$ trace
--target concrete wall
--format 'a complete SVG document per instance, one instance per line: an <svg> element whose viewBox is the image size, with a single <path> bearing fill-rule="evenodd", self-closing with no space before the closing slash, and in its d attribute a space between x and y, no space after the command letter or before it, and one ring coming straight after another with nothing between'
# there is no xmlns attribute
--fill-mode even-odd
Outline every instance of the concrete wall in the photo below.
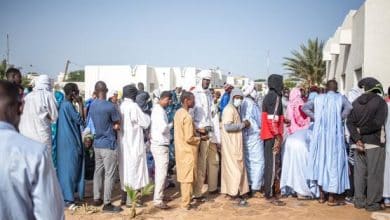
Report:
<svg viewBox="0 0 390 220"><path fill-rule="evenodd" d="M388 86L390 86L390 0L367 0L365 6L366 10L365 23L364 65L363 73L363 77L372 76L376 77L383 85L387 89Z"/></svg>
<svg viewBox="0 0 390 220"><path fill-rule="evenodd" d="M94 90L95 83L100 80L104 81L107 85L108 89L111 91L116 90L120 91L126 85L131 83L131 78L129 77L131 70L130 66L85 66L85 95L86 99L90 98Z"/></svg>
<svg viewBox="0 0 390 220"><path fill-rule="evenodd" d="M352 41L350 51L350 55L347 63L346 70L346 83L345 90L348 91L357 84L358 80L359 80L356 76L356 72L359 72L359 69L364 69L364 53L365 53L364 49L365 39L364 35L365 31L365 5L363 5L355 14L353 17L352 30Z"/></svg>

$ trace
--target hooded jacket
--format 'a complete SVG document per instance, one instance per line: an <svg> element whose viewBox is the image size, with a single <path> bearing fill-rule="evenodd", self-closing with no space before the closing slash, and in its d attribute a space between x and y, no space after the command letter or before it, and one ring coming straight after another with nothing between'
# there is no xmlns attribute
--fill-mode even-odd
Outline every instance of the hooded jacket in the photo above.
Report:
<svg viewBox="0 0 390 220"><path fill-rule="evenodd" d="M358 98L352 103L353 109L347 120L347 126L350 132L350 137L352 142L355 143L360 140L364 143L371 144L383 147L385 143L384 140L384 127L388 112L387 105L383 98L373 92L369 92L362 95Z"/></svg>
<svg viewBox="0 0 390 220"><path fill-rule="evenodd" d="M283 76L275 74L271 74L268 79L268 83L269 91L263 100L262 109L262 127L260 137L264 140L271 139L278 135L283 135L283 124L284 118L283 113L282 98L283 80ZM278 100L278 107L275 112L275 110L277 103Z"/></svg>

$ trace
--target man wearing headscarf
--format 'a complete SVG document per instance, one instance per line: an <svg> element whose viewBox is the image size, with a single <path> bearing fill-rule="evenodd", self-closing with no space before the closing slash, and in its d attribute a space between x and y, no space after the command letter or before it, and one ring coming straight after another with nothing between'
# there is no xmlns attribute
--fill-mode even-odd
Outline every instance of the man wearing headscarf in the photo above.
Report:
<svg viewBox="0 0 390 220"><path fill-rule="evenodd" d="M299 130L308 128L310 122L310 118L306 116L306 115L302 110L302 108L304 104L301 93L301 89L299 88L293 88L290 93L289 96L289 101L287 105L287 115L286 115L290 122L290 124L287 130L288 130L288 134L292 134Z"/></svg>
<svg viewBox="0 0 390 220"><path fill-rule="evenodd" d="M139 82L138 85L138 90L137 95L135 101L139 106L143 112L149 115L151 115L152 101L151 99L150 101L150 97L149 93L144 90L144 84L141 82Z"/></svg>
<svg viewBox="0 0 390 220"><path fill-rule="evenodd" d="M224 111L222 117L222 125L223 127L221 133L222 146L221 151L222 165L221 174L221 193L229 195L233 199L238 199L238 205L243 207L247 206L247 201L242 196L249 192L249 187L246 167L244 160L243 137L242 130L251 126L252 126L248 120L241 121L240 110L243 99L243 92L239 89L234 89L231 93L231 99Z"/></svg>
<svg viewBox="0 0 390 220"><path fill-rule="evenodd" d="M280 192L279 186L279 182L281 170L281 157L280 152L282 140L284 119L282 101L283 80L283 76L275 74L271 74L268 79L268 84L269 90L266 96L264 97L262 107L262 122L260 138L264 141L264 156L265 160L264 181L265 197L273 204L279 206L285 205L286 204L276 198L276 194Z"/></svg>
<svg viewBox="0 0 390 220"><path fill-rule="evenodd" d="M313 131L310 143L310 148L308 166L308 179L313 183L320 188L320 203L325 203L325 193L328 193L328 206L344 205L344 201L337 201L334 195L343 193L350 188L348 173L348 161L345 143L344 128L343 122L347 117L352 109L352 106L346 97L337 92L338 89L336 80L331 80L327 82L327 93L319 95L312 101L307 102L303 107L303 112L314 120Z"/></svg>
<svg viewBox="0 0 390 220"><path fill-rule="evenodd" d="M260 189L263 183L264 167L264 150L263 141L259 137L260 132L261 128L261 113L259 108L255 100L257 99L257 92L253 85L248 85L250 86L245 87L243 93L245 97L243 101L240 113L242 119L249 121L251 126L243 130L244 150L245 162L248 173L249 179L249 183L251 192L254 197L260 197Z"/></svg>
<svg viewBox="0 0 390 220"><path fill-rule="evenodd" d="M301 88L293 88L290 93L289 98L290 98L287 107L287 118L290 119L290 125L288 128L288 135L284 143L283 156L281 181L281 189L283 194L288 196L293 193L296 193L299 200L309 199L312 198L312 193L306 180L307 170L307 164L309 153L309 142L307 139L310 120L302 110L304 103L303 99L301 97Z"/></svg>
<svg viewBox="0 0 390 220"><path fill-rule="evenodd" d="M231 85L226 83L224 86L224 90L225 90L224 94L222 96L220 103L220 110L222 114L224 109L229 103L230 99L230 94L234 87Z"/></svg>
<svg viewBox="0 0 390 220"><path fill-rule="evenodd" d="M137 87L130 85L128 85L123 88L123 95L124 99L120 107L120 110L122 118L122 126L119 137L120 141L119 156L119 167L121 182L121 187L124 191L126 186L130 187L135 190L140 190L149 183L149 179L146 154L146 146L144 140L144 134L143 129L147 129L150 124L150 117L142 111L135 101L137 94ZM126 205L130 205L131 202L128 196Z"/></svg>
<svg viewBox="0 0 390 220"><path fill-rule="evenodd" d="M20 132L24 135L32 139L45 144L48 148L50 155L52 154L52 144L51 127L51 123L55 123L58 117L58 113L56 101L52 92L51 91L50 80L48 75L40 75L35 82L35 86L33 92L29 93L24 99L24 109L19 126Z"/></svg>
<svg viewBox="0 0 390 220"><path fill-rule="evenodd" d="M195 101L195 106L193 110L193 117L195 125L197 132L203 135L209 135L209 137L213 137L215 135L214 130L214 125L212 119L212 107L213 99L209 87L212 74L210 70L202 70L199 74L201 81L194 91ZM199 154L197 170L197 177L194 184L194 196L199 199L204 200L203 193L202 191L207 172L208 188L208 192L213 192L217 190L218 180L219 161L217 152L217 148L216 144L212 143L208 140L206 141L201 141L199 148Z"/></svg>
<svg viewBox="0 0 390 220"><path fill-rule="evenodd" d="M386 103L379 94L383 94L383 88L379 81L371 77L367 77L359 81L358 86L364 89L365 93L358 98L353 103L353 108L348 118L347 123L350 133L351 140L353 144L351 148L355 148L354 182L355 188L355 198L354 202L356 208L365 208L369 211L376 211L381 209L381 205L383 188L383 180L385 157L385 132L384 128L388 111Z"/></svg>

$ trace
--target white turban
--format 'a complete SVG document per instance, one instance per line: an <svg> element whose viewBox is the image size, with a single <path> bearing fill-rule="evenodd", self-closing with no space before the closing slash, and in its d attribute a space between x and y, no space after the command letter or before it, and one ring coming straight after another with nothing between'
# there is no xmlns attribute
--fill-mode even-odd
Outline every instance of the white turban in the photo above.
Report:
<svg viewBox="0 0 390 220"><path fill-rule="evenodd" d="M203 70L199 73L199 77L202 79L211 80L212 76L212 74L210 70Z"/></svg>
<svg viewBox="0 0 390 220"><path fill-rule="evenodd" d="M50 79L48 75L42 75L38 76L38 77L35 82L35 86L34 89L37 90L50 90L50 85L51 87L50 80Z"/></svg>
<svg viewBox="0 0 390 220"><path fill-rule="evenodd" d="M257 91L256 91L254 86L253 85L249 85L243 88L243 92L244 96L248 96L248 95L255 99L257 98Z"/></svg>

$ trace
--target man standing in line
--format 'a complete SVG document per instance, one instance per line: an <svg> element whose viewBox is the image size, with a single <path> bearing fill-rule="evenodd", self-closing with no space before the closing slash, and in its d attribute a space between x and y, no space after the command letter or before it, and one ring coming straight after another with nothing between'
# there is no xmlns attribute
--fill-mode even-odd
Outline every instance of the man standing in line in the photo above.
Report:
<svg viewBox="0 0 390 220"><path fill-rule="evenodd" d="M248 173L250 188L252 196L259 198L261 197L260 190L263 183L264 167L264 150L263 141L259 137L261 126L261 112L256 102L257 96L257 92L252 84L245 88L243 92L245 97L242 105L240 113L243 120L248 120L252 126L243 130L243 132L245 163Z"/></svg>
<svg viewBox="0 0 390 220"><path fill-rule="evenodd" d="M20 133L32 139L45 144L48 148L51 155L52 155L52 142L51 123L57 121L58 116L58 112L55 98L51 91L50 80L48 75L40 75L36 81L35 84L34 90L30 93L24 98L24 112L21 117L21 120L19 125Z"/></svg>
<svg viewBox="0 0 390 220"><path fill-rule="evenodd" d="M106 84L102 81L98 81L95 85L95 91L97 95L97 99L91 104L89 113L95 128L95 139L93 143L95 154L95 162L94 185L93 189L94 193L94 206L101 206L104 201L103 211L108 212L120 212L122 209L111 204L111 196L115 179L115 173L117 165L117 142L115 134L115 130L119 130L120 126L120 114L112 103L106 100L108 90ZM104 200L103 202L101 194L103 190L103 175L104 177Z"/></svg>
<svg viewBox="0 0 390 220"><path fill-rule="evenodd" d="M80 200L82 200L84 195L85 182L84 181L84 149L81 134L81 126L85 125L81 115L76 110L73 104L74 101L82 101L78 99L79 95L79 90L76 84L72 83L67 83L64 87L65 99L60 105L58 121L57 146L57 174L62 190L64 199L67 207L72 208L75 204L74 194L77 190Z"/></svg>
<svg viewBox="0 0 390 220"><path fill-rule="evenodd" d="M328 193L328 205L333 206L342 205L346 202L336 200L335 195L343 193L350 188L348 172L348 160L345 143L344 128L343 120L345 120L352 109L352 106L345 96L337 93L338 88L336 80L329 80L326 85L327 93L319 95L312 101L307 102L303 107L305 114L314 120L313 134L311 139L310 146L308 166L308 179L316 184L320 189L320 203L326 203L325 193Z"/></svg>
<svg viewBox="0 0 390 220"><path fill-rule="evenodd" d="M271 74L268 79L268 84L269 90L266 96L263 98L262 111L261 139L264 140L264 157L265 161L264 176L264 186L266 199L276 206L283 206L286 204L277 198L280 190L279 186L281 171L281 149L284 121L282 101L283 80L283 76L275 74Z"/></svg>
<svg viewBox="0 0 390 220"><path fill-rule="evenodd" d="M23 109L22 98L19 94L18 88L16 85L6 81L0 80L0 140L0 177L1 185L0 202L1 206L0 211L0 219L16 219L20 220L37 219L64 219L64 204L61 191L47 146L32 140L18 133L17 129Z"/></svg>
<svg viewBox="0 0 390 220"><path fill-rule="evenodd" d="M120 107L120 110L122 118L122 128L120 132L119 172L120 170L121 187L124 191L126 186L130 187L135 190L140 190L149 183L149 179L146 154L146 146L144 140L144 134L143 130L149 128L150 122L150 116L144 113L135 101L137 94L137 88L132 85L128 85L123 88L123 95L124 99ZM127 207L131 205L131 201L128 196L126 203Z"/></svg>
<svg viewBox="0 0 390 220"><path fill-rule="evenodd" d="M159 102L153 106L151 117L152 124L151 125L151 150L155 163L155 177L154 200L154 206L161 209L165 209L169 208L164 201L164 191L168 169L169 157L170 131L172 124L169 124L167 114L165 110L169 105L171 101L172 95L171 91L163 91L160 96Z"/></svg>
<svg viewBox="0 0 390 220"><path fill-rule="evenodd" d="M193 108L195 103L194 96L191 92L183 92L181 98L182 108L177 111L174 118L174 127L175 148L177 175L177 179L180 184L181 193L182 199L182 207L188 210L193 208L190 204L193 191L193 184L197 177L196 173L197 171L198 150L199 144L201 140L205 141L208 140L208 136L197 137L195 131L194 123L190 114L189 113L189 109Z"/></svg>
<svg viewBox="0 0 390 220"><path fill-rule="evenodd" d="M356 208L364 208L368 211L377 211L382 209L381 205L382 199L385 158L385 124L388 112L387 104L379 94L383 94L383 88L379 81L374 78L369 77L361 79L358 84L360 88L364 88L365 93L358 97L353 103L353 108L348 118L347 123L352 143L352 148L355 148L354 180L355 186L354 203Z"/></svg>
<svg viewBox="0 0 390 220"><path fill-rule="evenodd" d="M204 70L199 73L201 79L201 83L194 92L195 100L195 106L193 110L194 120L195 126L198 132L202 136L208 135L211 138L214 134L214 128L212 120L212 115L211 111L213 100L212 96L209 89L210 82L212 75L211 70ZM197 172L197 177L194 184L194 197L203 201L207 200L203 194L202 190L206 176L206 172L208 174L207 178L210 186L211 186L208 191L212 190L215 191L218 184L218 166L208 166L208 164L218 164L218 160L217 147L215 144L211 144L209 140L205 141L200 141ZM213 169L211 170L207 170L207 166Z"/></svg>
<svg viewBox="0 0 390 220"><path fill-rule="evenodd" d="M247 201L242 197L249 192L249 187L246 167L244 159L243 142L242 129L250 127L250 122L246 120L242 122L239 111L243 100L243 92L239 89L234 89L231 93L231 99L229 103L226 107L222 115L222 125L223 127L221 133L222 147L221 152L222 158L221 189L221 193L229 195L232 199L237 200L238 204L236 205L243 207L247 206Z"/></svg>

